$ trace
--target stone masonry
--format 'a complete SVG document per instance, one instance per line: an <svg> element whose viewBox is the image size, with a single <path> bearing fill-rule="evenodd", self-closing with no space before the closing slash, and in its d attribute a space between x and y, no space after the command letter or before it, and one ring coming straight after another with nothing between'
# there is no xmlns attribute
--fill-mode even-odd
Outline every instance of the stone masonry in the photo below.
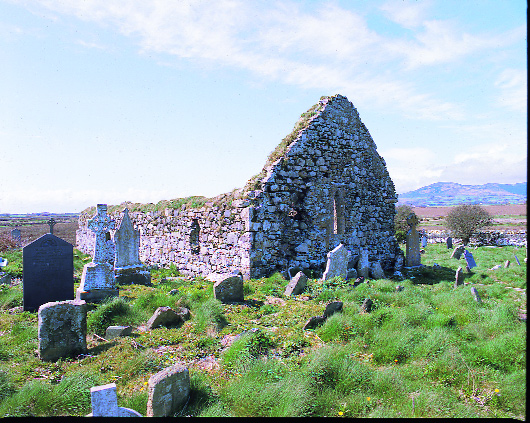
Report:
<svg viewBox="0 0 530 423"><path fill-rule="evenodd" d="M205 276L213 272L223 273L240 271L245 279L262 277L291 267L308 268L323 272L326 262L326 254L341 243L354 255L367 255L371 263L379 260L384 270L392 270L400 248L394 236L393 221L395 213L396 193L382 157L378 154L373 140L354 106L344 96L337 95L323 98L300 117L294 129L270 156L262 172L249 180L244 188L215 198L196 208L189 206L146 212L133 211L129 213L133 223L140 231L140 260L149 265L167 266L174 263L182 274ZM87 229L87 221L93 214L93 210L81 213L77 235L77 248L87 253L93 252L94 236ZM124 206L109 215L118 223Z"/></svg>

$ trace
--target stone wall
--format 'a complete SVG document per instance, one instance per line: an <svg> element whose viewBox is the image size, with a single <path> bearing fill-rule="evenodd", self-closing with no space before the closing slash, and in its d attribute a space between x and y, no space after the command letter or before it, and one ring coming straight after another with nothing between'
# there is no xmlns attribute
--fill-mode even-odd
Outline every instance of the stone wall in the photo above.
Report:
<svg viewBox="0 0 530 423"><path fill-rule="evenodd" d="M341 242L356 256L365 249L371 261L380 261L384 269L392 269L399 248L394 236L393 223L397 198L384 161L377 153L375 144L353 105L343 96L338 95L324 98L301 117L294 130L271 155L276 161L267 163L261 174L251 178L244 189L222 196L222 201L212 201L199 208L183 207L154 212L130 212L131 221L141 232L140 259L146 263L167 266L174 262L183 274L205 275L211 272L241 271L245 278L266 276L275 271L283 271L292 266L323 271L327 253ZM79 220L80 228L77 234L77 247L85 252L93 250L94 238L86 229L88 214L82 213ZM122 216L108 212L118 223Z"/></svg>

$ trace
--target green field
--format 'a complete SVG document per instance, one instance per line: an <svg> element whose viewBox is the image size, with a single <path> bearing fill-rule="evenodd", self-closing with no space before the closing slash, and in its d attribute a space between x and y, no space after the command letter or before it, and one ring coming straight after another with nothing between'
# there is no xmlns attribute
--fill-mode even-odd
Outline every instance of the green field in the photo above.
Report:
<svg viewBox="0 0 530 423"><path fill-rule="evenodd" d="M245 304L224 305L213 298L212 284L204 279L179 277L175 268L152 270L153 287L133 285L120 287L120 297L92 308L88 317L88 356L68 358L52 363L41 362L37 356L37 313L21 312L22 284L0 287L0 416L82 416L90 413L90 387L116 382L119 406L132 408L145 415L147 400L146 383L150 376L169 365L183 363L190 369L192 388L190 399L181 416L290 416L373 417L506 417L524 420L526 411L526 277L525 250L509 247L471 249L478 266L465 276L466 285L453 289L455 269L465 266L465 260L452 259L444 244L428 244L422 257L423 268L406 273L404 280L371 280L356 287L339 278L328 281L310 280L306 292L291 299L282 295L288 281L278 274L257 280L245 281ZM145 331L142 327L158 306L188 307L193 317L180 328ZM319 329L303 331L303 326L311 316L321 315L330 301L343 301L343 311L332 316ZM104 336L106 326L126 323L139 328L130 336L106 343L93 335ZM22 273L20 249L1 253L11 261L7 269L15 277ZM75 250L76 288L82 267L91 258ZM370 313L359 313L364 298L373 300L374 308ZM482 303L475 302L470 291L471 285L477 287ZM508 269L488 270L507 260L512 263ZM178 289L177 295L168 295L172 289ZM398 284L404 287L403 291L395 292ZM514 254L518 255L521 265L516 264Z"/></svg>

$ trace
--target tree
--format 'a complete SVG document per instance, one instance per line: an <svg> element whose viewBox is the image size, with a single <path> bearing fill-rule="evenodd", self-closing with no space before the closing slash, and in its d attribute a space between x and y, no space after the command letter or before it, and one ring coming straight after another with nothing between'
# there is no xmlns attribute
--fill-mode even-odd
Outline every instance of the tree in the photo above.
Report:
<svg viewBox="0 0 530 423"><path fill-rule="evenodd" d="M401 205L396 207L396 214L394 218L394 226L395 236L398 242L402 242L402 241L406 240L406 235L409 229L406 218L411 214L413 214L416 216L411 206L405 205Z"/></svg>
<svg viewBox="0 0 530 423"><path fill-rule="evenodd" d="M462 239L464 246L468 244L472 235L476 233L481 228L492 224L492 217L484 208L478 205L471 205L460 205L453 208L447 215L445 219L447 229L449 230L454 237Z"/></svg>

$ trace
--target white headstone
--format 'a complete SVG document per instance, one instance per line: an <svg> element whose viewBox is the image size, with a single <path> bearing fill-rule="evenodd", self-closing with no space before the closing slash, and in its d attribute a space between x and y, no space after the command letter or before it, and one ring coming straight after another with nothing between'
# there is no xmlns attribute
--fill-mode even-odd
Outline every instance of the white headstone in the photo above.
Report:
<svg viewBox="0 0 530 423"><path fill-rule="evenodd" d="M327 255L327 260L326 269L323 275L323 280L328 280L334 277L340 276L345 279L347 275L348 269L348 264L350 253L345 246L341 243L331 251Z"/></svg>

